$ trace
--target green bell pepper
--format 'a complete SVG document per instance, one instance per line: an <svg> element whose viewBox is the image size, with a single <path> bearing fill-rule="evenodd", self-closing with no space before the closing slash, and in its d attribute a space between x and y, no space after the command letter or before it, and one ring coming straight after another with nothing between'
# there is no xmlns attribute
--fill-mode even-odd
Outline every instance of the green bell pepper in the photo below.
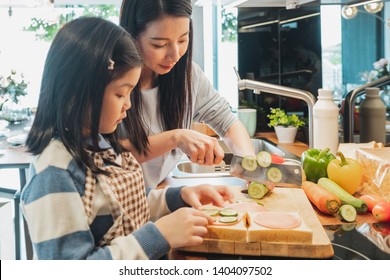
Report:
<svg viewBox="0 0 390 280"><path fill-rule="evenodd" d="M330 151L329 147L323 150L317 149L308 149L302 154L301 161L307 180L312 182L317 183L320 178L324 177L328 177L327 172L327 167L330 161L336 158Z"/></svg>

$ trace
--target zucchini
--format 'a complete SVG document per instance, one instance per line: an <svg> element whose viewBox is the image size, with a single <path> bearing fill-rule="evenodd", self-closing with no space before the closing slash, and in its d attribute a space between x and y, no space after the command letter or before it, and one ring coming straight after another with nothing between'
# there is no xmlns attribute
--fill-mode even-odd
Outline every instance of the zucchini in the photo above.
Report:
<svg viewBox="0 0 390 280"><path fill-rule="evenodd" d="M266 186L266 185L256 182L251 182L249 186L248 187L248 196L254 199L260 199L265 196L268 192L269 190Z"/></svg>
<svg viewBox="0 0 390 280"><path fill-rule="evenodd" d="M339 210L339 214L342 220L346 221L347 222L354 222L356 219L357 212L355 208L351 205L347 204L345 204L341 206Z"/></svg>
<svg viewBox="0 0 390 280"><path fill-rule="evenodd" d="M325 177L318 179L318 184L334 194L339 197L343 204L347 204L351 205L356 209L358 213L366 213L368 209L367 205L363 200L356 198L347 192L337 184L329 178L323 178Z"/></svg>
<svg viewBox="0 0 390 280"><path fill-rule="evenodd" d="M272 167L268 169L266 173L267 178L272 182L277 183L281 181L283 175L280 169L276 167Z"/></svg>
<svg viewBox="0 0 390 280"><path fill-rule="evenodd" d="M232 208L225 208L219 211L219 212L221 216L237 216L238 214L237 210L236 210Z"/></svg>
<svg viewBox="0 0 390 280"><path fill-rule="evenodd" d="M244 169L251 172L256 170L257 166L257 160L255 156L250 156L252 155L243 157L242 162L241 164Z"/></svg>
<svg viewBox="0 0 390 280"><path fill-rule="evenodd" d="M266 151L260 151L257 155L256 157L258 165L265 168L270 166L272 162L272 158L270 153Z"/></svg>
<svg viewBox="0 0 390 280"><path fill-rule="evenodd" d="M238 217L236 216L223 216L219 218L219 222L224 223L233 223L238 221Z"/></svg>
<svg viewBox="0 0 390 280"><path fill-rule="evenodd" d="M203 209L202 211L206 214L211 216L215 216L219 214L220 211L217 209L216 208L212 209L211 208L209 209Z"/></svg>

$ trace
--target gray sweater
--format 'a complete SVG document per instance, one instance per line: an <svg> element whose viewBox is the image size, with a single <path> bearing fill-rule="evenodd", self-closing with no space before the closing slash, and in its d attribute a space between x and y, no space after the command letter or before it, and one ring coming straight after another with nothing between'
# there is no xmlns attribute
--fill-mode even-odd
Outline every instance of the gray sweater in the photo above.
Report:
<svg viewBox="0 0 390 280"><path fill-rule="evenodd" d="M193 63L192 76L192 84L193 102L192 107L193 117L193 121L198 122L204 122L210 126L219 136L223 137L232 124L238 119L232 112L228 103L213 87L203 72L197 64ZM181 149L176 149L176 155L170 152L142 164L146 186L150 186L154 187L169 175L176 165L182 159L183 155ZM143 106L143 118L149 130L149 135L155 135L164 131L161 122L161 118L158 112L158 101L157 97L158 91L158 87L142 91L142 97L144 102ZM190 126L185 128L190 128Z"/></svg>

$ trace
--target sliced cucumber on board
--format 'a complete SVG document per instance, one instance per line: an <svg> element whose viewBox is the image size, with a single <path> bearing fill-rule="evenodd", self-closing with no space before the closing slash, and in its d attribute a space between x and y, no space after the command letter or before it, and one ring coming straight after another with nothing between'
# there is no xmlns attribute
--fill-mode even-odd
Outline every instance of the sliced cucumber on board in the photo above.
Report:
<svg viewBox="0 0 390 280"><path fill-rule="evenodd" d="M249 186L248 187L248 194L250 198L256 199L260 199L266 195L268 193L269 189L264 184L256 182L251 182Z"/></svg>
<svg viewBox="0 0 390 280"><path fill-rule="evenodd" d="M238 220L237 216L223 216L219 218L219 222L224 223L230 223L237 222Z"/></svg>
<svg viewBox="0 0 390 280"><path fill-rule="evenodd" d="M237 210L236 210L232 208L226 208L219 211L219 212L221 216L227 216L225 217L232 216L237 216L238 214Z"/></svg>

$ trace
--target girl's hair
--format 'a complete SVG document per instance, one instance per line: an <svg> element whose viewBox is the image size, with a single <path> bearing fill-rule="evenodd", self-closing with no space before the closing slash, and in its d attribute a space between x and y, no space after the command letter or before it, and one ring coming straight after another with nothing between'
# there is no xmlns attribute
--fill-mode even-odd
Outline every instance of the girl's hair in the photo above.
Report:
<svg viewBox="0 0 390 280"><path fill-rule="evenodd" d="M190 19L189 45L187 51L170 72L164 75L159 75L158 79L159 101L159 108L163 124L164 130L168 130L185 127L192 122L192 97L191 86L192 52L193 35L191 18L192 12L192 7L191 0L124 0L122 4L120 18L120 25L126 29L135 39L145 30L151 22L158 20L165 15L176 17L185 17ZM135 94L134 110L131 112L133 119L142 116L142 99L141 94ZM139 150L134 143L136 134L132 134L130 137L134 147Z"/></svg>
<svg viewBox="0 0 390 280"><path fill-rule="evenodd" d="M95 172L99 172L99 170L88 157L85 149L87 145L86 138L83 132L87 126L90 130L90 137L93 150L99 150L99 122L105 88L111 82L121 77L128 71L137 67L142 67L142 59L139 54L132 38L124 29L117 25L104 19L93 17L82 17L65 24L58 32L51 45L45 63L36 115L26 143L29 151L34 154L40 154L49 144L53 138L59 138L79 165L85 165ZM130 130L117 129L114 133L106 136L117 153L125 150L120 143L124 133L130 134ZM137 136L141 148L147 148L148 143L146 133L141 131ZM131 128L135 120L128 117L123 120L127 128ZM110 67L111 59L114 63L114 67Z"/></svg>

